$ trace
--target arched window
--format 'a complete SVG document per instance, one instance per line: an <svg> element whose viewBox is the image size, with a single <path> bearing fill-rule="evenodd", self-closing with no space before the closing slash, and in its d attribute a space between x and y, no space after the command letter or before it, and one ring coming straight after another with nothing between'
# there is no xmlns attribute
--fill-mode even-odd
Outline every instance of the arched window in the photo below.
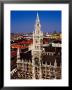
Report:
<svg viewBox="0 0 72 90"><path fill-rule="evenodd" d="M35 65L39 66L39 59L37 58L33 59L35 60Z"/></svg>

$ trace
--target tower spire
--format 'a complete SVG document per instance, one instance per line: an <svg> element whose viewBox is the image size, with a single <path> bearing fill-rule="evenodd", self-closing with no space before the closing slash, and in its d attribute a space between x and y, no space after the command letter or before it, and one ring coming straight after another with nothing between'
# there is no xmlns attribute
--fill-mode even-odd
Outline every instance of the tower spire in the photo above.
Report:
<svg viewBox="0 0 72 90"><path fill-rule="evenodd" d="M37 14L35 26L35 33L38 34L42 31L39 30L41 30L41 26L39 16L37 11Z"/></svg>
<svg viewBox="0 0 72 90"><path fill-rule="evenodd" d="M38 12L37 13L37 17L36 22L40 22Z"/></svg>

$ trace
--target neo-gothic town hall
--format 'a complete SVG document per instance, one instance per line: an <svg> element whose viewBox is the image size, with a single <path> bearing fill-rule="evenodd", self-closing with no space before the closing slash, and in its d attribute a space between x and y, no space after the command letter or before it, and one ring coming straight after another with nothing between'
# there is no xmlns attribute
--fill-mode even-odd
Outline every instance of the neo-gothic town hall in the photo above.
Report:
<svg viewBox="0 0 72 90"><path fill-rule="evenodd" d="M54 46L53 43L50 43L46 45L43 44L43 40L44 36L42 31L41 30L41 26L39 16L37 12L37 14L35 26L35 30L33 32L33 43L28 47L30 48L22 49L18 48L17 50L17 54L16 58L17 56L16 64L16 68L11 71L11 79L61 79L61 43L57 43L60 45L58 46Z"/></svg>

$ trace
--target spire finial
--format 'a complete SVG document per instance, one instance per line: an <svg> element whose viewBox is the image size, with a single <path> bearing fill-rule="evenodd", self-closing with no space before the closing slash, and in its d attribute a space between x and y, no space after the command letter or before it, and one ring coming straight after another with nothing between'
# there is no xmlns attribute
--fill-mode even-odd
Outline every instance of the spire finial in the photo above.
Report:
<svg viewBox="0 0 72 90"><path fill-rule="evenodd" d="M37 18L38 16L38 11L37 13Z"/></svg>
<svg viewBox="0 0 72 90"><path fill-rule="evenodd" d="M55 58L54 67L57 67L57 63Z"/></svg>

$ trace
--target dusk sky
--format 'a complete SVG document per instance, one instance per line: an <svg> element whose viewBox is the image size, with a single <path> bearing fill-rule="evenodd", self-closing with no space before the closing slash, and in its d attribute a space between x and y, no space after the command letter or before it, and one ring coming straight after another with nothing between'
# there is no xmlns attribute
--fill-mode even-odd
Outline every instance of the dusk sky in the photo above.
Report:
<svg viewBox="0 0 72 90"><path fill-rule="evenodd" d="M35 27L34 28L35 25L37 13L38 12L39 17L40 19L41 27L41 31L46 32L55 32L53 31L61 32L61 11L15 11L11 11L11 30L12 34L14 31L14 33L21 32L27 33L28 32L33 32Z"/></svg>

